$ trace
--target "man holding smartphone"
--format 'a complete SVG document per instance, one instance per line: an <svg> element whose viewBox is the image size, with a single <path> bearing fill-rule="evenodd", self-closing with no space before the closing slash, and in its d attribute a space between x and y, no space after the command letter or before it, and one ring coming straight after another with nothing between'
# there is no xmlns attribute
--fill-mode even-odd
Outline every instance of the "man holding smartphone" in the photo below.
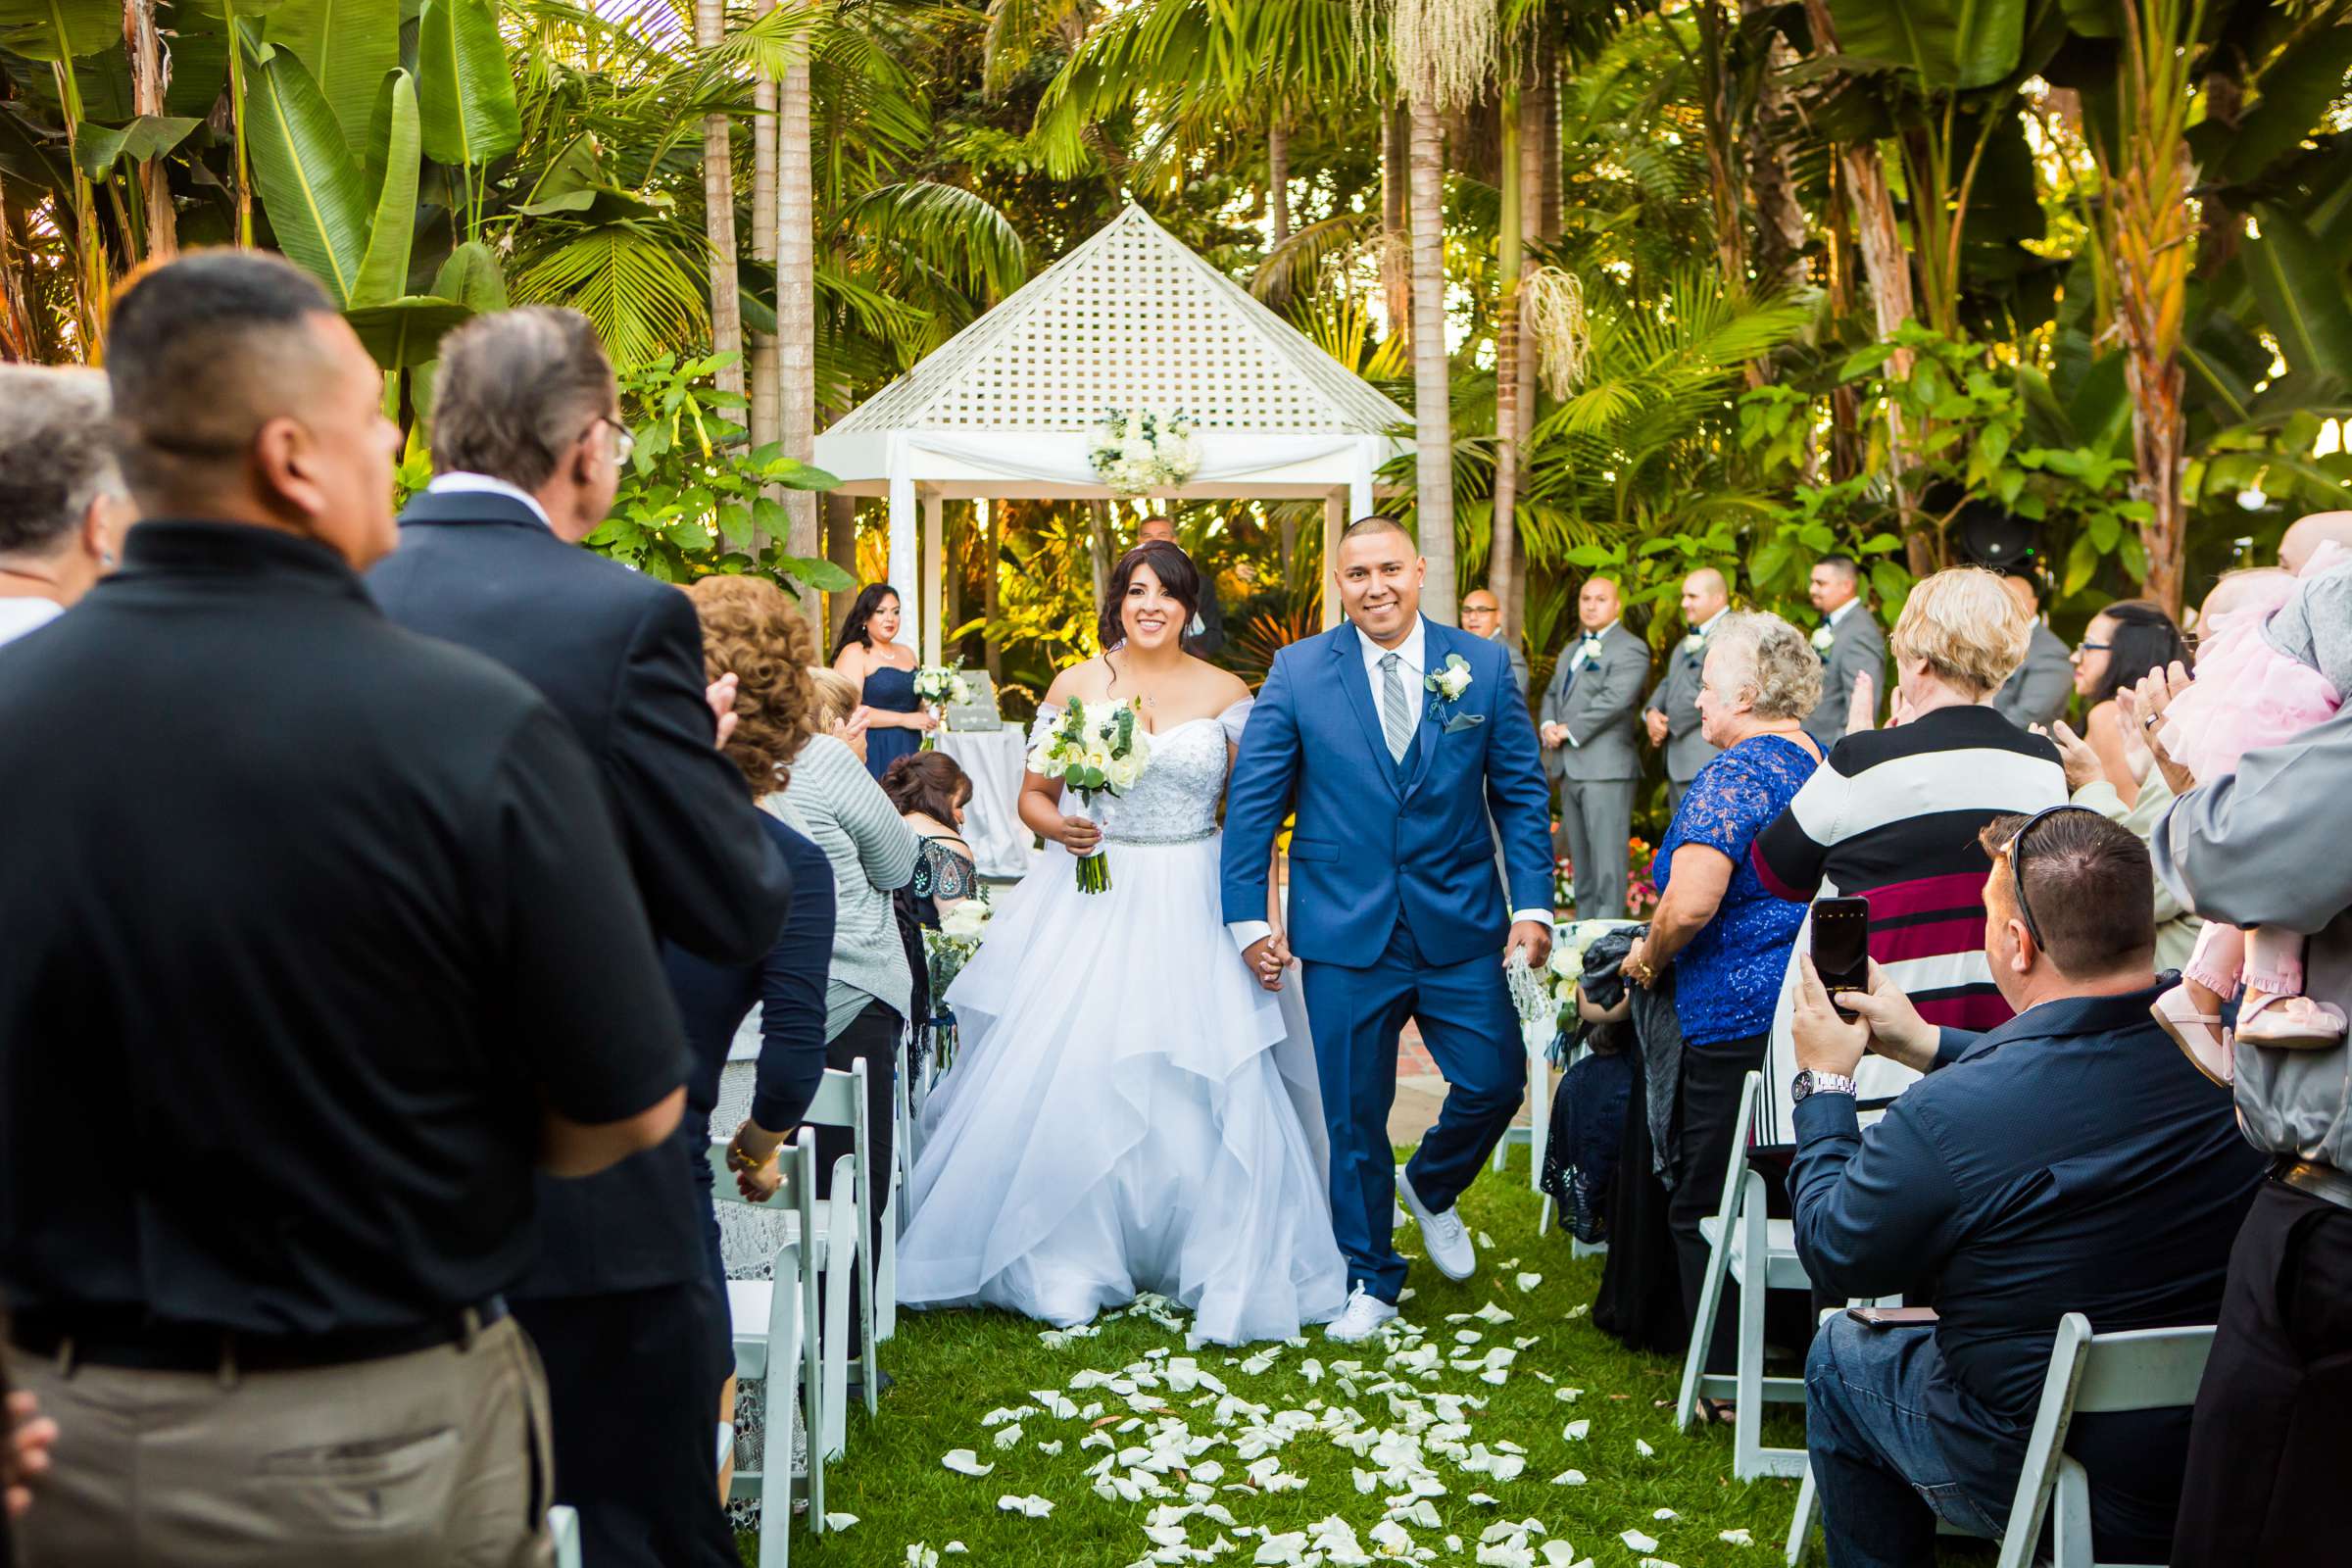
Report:
<svg viewBox="0 0 2352 1568"><path fill-rule="evenodd" d="M2214 1321L2230 1243L2262 1178L2262 1160L2238 1136L2228 1094L2206 1081L2154 1023L2152 875L2146 847L2087 808L2060 807L1987 825L1984 950L1996 986L2018 1016L1984 1035L1931 1025L1875 962L1865 991L1829 994L1812 959L1803 960L1793 1019L1795 1160L1790 1182L1796 1245L1816 1289L1834 1297L1931 1297L1933 1324L1831 1318L1813 1344L1807 1366L1807 1443L1834 1568L1927 1568L1938 1517L1971 1534L1995 1537L2004 1528L2060 1317L2081 1310L2102 1331ZM2186 1411L2079 1417L2069 1448L2089 1470L2097 1552L2102 1560L2166 1561L2185 1457ZM1927 1073L1867 1131L1859 1125L1853 1070L1872 1052Z"/></svg>

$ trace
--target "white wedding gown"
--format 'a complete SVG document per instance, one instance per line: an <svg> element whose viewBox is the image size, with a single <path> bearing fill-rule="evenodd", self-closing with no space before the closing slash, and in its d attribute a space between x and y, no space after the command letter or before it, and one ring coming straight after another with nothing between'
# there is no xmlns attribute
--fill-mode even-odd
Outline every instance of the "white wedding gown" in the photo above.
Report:
<svg viewBox="0 0 2352 1568"><path fill-rule="evenodd" d="M946 995L959 1022L959 1053L928 1103L899 1262L899 1299L910 1307L988 1303L1066 1328L1152 1291L1195 1312L1194 1336L1222 1345L1288 1337L1343 1308L1346 1271L1332 1235L1327 1193L1328 1151L1298 976L1271 995L1251 981L1222 921L1216 810L1249 702L1215 718L1190 721L1157 734L1144 776L1107 813L1108 891L1080 893L1069 854L1054 847L1000 903L982 946Z"/></svg>

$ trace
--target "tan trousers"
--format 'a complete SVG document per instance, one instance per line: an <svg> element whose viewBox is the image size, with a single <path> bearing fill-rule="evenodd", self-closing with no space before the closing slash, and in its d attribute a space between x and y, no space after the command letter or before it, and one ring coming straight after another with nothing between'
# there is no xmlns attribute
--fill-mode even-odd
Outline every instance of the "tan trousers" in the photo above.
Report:
<svg viewBox="0 0 2352 1568"><path fill-rule="evenodd" d="M61 1426L52 1469L38 1484L33 1506L17 1524L23 1568L543 1568L554 1560L543 1521L552 1480L546 1385L535 1352L515 1322L507 1318L460 1346L321 1369L245 1374L162 1372L61 1363L58 1357L12 1356L12 1375Z"/></svg>

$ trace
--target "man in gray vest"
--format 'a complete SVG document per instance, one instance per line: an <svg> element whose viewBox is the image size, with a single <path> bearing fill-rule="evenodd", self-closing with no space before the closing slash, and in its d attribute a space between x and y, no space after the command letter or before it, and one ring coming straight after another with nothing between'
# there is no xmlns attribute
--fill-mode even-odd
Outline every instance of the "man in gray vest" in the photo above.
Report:
<svg viewBox="0 0 2352 1568"><path fill-rule="evenodd" d="M2004 576L2003 583L2033 626L2026 660L2003 686L1994 701L1995 710L2021 727L2047 726L2064 715L2075 689L2070 648L2040 618L2036 584L2030 575Z"/></svg>
<svg viewBox="0 0 2352 1568"><path fill-rule="evenodd" d="M1622 625L1620 588L1608 577L1589 578L1579 596L1580 634L1563 648L1542 701L1540 735L1546 773L1558 787L1561 828L1574 871L1575 912L1578 919L1622 917L1626 912L1630 819L1641 768L1635 743L1635 710L1649 664L1648 646Z"/></svg>
<svg viewBox="0 0 2352 1568"><path fill-rule="evenodd" d="M1824 662L1823 699L1803 723L1803 729L1825 752L1845 734L1858 677L1867 675L1872 683L1870 725L1876 726L1876 693L1885 689L1886 650L1884 635L1860 596L1860 568L1853 557L1834 555L1823 558L1811 571L1808 599L1825 619L1811 640Z"/></svg>
<svg viewBox="0 0 2352 1568"><path fill-rule="evenodd" d="M1642 705L1650 745L1664 749L1671 810L1676 808L1694 774L1718 752L1703 736L1697 705L1707 636L1729 610L1729 586L1720 570L1703 566L1687 575L1682 586L1680 605L1689 633L1668 657L1665 672Z"/></svg>

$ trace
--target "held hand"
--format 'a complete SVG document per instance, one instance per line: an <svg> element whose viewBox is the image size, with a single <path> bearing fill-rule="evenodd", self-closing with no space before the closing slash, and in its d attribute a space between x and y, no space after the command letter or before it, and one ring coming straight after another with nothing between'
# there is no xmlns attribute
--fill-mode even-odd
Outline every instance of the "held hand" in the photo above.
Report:
<svg viewBox="0 0 2352 1568"><path fill-rule="evenodd" d="M1925 1020L1881 965L1874 960L1869 963L1868 991L1837 993L1835 1004L1858 1015L1869 1028L1869 1052L1924 1074L1932 1068L1940 1040L1940 1030Z"/></svg>
<svg viewBox="0 0 2352 1568"><path fill-rule="evenodd" d="M1865 672L1857 675L1849 699L1845 732L1849 734L1871 730L1877 727L1876 690L1877 682L1873 675Z"/></svg>
<svg viewBox="0 0 2352 1568"><path fill-rule="evenodd" d="M1620 964L1620 974L1629 984L1648 990L1653 988L1658 977L1645 956L1647 938L1637 936L1633 941Z"/></svg>
<svg viewBox="0 0 2352 1568"><path fill-rule="evenodd" d="M766 1141L766 1135L747 1120L734 1135L727 1152L727 1162L736 1179L739 1192L746 1200L757 1202L763 1201L772 1197L781 1185L781 1174L777 1156L786 1140ZM763 1142L766 1146L763 1153L760 1147Z"/></svg>
<svg viewBox="0 0 2352 1568"><path fill-rule="evenodd" d="M1542 726L1540 737L1543 745L1547 749L1556 749L1564 743L1568 733L1565 726L1557 722L1547 722Z"/></svg>
<svg viewBox="0 0 2352 1568"><path fill-rule="evenodd" d="M2104 777L2104 766L2094 749L2061 719L2047 728L2037 724L2029 727L2033 733L2044 735L2054 743L2060 753L2067 787L2070 795Z"/></svg>
<svg viewBox="0 0 2352 1568"><path fill-rule="evenodd" d="M937 729L940 723L939 716L927 706L919 708L906 719L906 726L928 733Z"/></svg>
<svg viewBox="0 0 2352 1568"><path fill-rule="evenodd" d="M2164 713L2173 699L2189 684L2185 670L2177 662L2170 672L2149 672L2134 688L2118 690L2117 697L2120 717L2125 728L2138 730L2153 758L2156 767L2176 794L2182 794L2194 787L2195 779L2188 769L2173 759L2163 739Z"/></svg>
<svg viewBox="0 0 2352 1568"><path fill-rule="evenodd" d="M60 1433L56 1421L39 1416L34 1395L20 1391L8 1395L5 1410L0 1410L0 1494L4 1494L5 1516L12 1519L22 1516L32 1503L34 1484L51 1468L51 1452Z"/></svg>
<svg viewBox="0 0 2352 1568"><path fill-rule="evenodd" d="M1086 816L1063 815L1058 841L1074 856L1082 858L1090 854L1101 844L1102 828Z"/></svg>
<svg viewBox="0 0 2352 1568"><path fill-rule="evenodd" d="M1546 921L1517 921L1511 926L1506 945L1504 962L1508 962L1512 953L1522 954L1531 968L1542 969L1547 960L1552 947L1552 929Z"/></svg>
<svg viewBox="0 0 2352 1568"><path fill-rule="evenodd" d="M1253 978L1267 992L1279 992L1283 985L1283 978L1290 956L1282 938L1277 935L1270 935L1253 943L1244 951L1243 957Z"/></svg>
<svg viewBox="0 0 2352 1568"><path fill-rule="evenodd" d="M728 671L708 686L706 696L715 720L715 747L723 749L736 729L739 719L735 707L739 686L739 677Z"/></svg>
<svg viewBox="0 0 2352 1568"><path fill-rule="evenodd" d="M1872 1027L1864 1021L1846 1022L1837 1011L1808 954L1800 956L1799 985L1793 1004L1791 1026L1795 1059L1799 1068L1851 1077L1867 1050Z"/></svg>
<svg viewBox="0 0 2352 1568"><path fill-rule="evenodd" d="M1644 712L1644 720L1650 744L1654 747L1664 746L1668 737L1669 722L1666 714L1653 709Z"/></svg>

